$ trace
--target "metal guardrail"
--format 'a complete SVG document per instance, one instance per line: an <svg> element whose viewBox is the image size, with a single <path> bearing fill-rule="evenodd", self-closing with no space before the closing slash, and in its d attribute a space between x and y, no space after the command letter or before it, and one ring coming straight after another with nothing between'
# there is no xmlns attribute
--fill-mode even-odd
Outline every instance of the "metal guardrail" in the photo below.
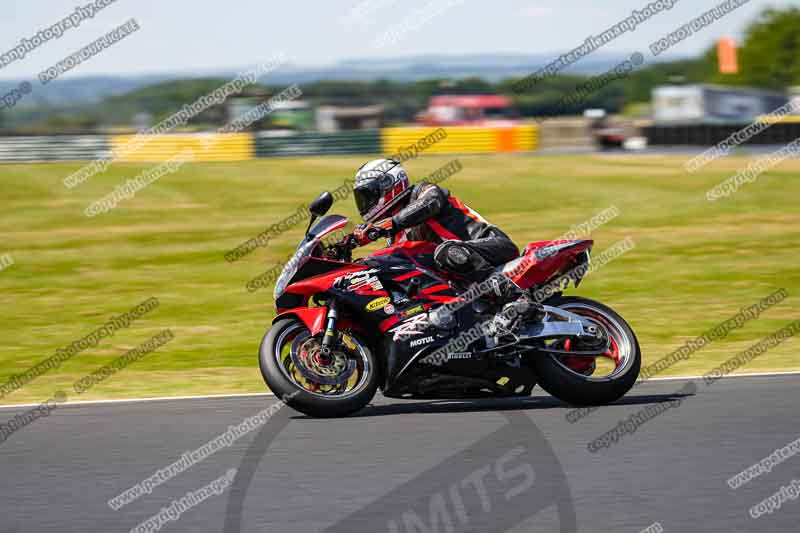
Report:
<svg viewBox="0 0 800 533"><path fill-rule="evenodd" d="M0 137L0 161L53 161L92 160L107 156L110 152L110 145L108 137L99 135L95 136L85 135L68 135L64 136Z"/></svg>
<svg viewBox="0 0 800 533"><path fill-rule="evenodd" d="M667 146L671 145L712 146L723 141L736 132L748 126L748 124L730 125L654 125L643 128L644 134L647 138L649 145L658 145ZM789 143L800 137L800 122L786 121L772 124L769 128L749 139L743 144L752 145L777 145Z"/></svg>
<svg viewBox="0 0 800 533"><path fill-rule="evenodd" d="M300 156L342 154L381 154L381 130L375 129L373 130L359 130L330 133L323 133L309 132L290 134L286 134L271 132L259 132L255 134L255 154L258 158L282 156Z"/></svg>

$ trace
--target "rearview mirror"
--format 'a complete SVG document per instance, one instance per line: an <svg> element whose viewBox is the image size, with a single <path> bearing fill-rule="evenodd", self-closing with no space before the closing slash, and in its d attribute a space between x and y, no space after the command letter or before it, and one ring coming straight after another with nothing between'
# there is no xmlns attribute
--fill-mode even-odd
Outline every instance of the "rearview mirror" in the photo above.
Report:
<svg viewBox="0 0 800 533"><path fill-rule="evenodd" d="M330 192L327 191L320 194L309 206L310 213L317 217L321 217L326 214L333 204L333 197Z"/></svg>

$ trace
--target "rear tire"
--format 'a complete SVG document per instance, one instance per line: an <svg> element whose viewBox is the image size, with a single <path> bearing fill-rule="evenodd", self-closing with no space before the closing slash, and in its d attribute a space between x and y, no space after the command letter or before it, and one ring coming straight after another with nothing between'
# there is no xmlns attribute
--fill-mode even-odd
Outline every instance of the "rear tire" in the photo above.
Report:
<svg viewBox="0 0 800 533"><path fill-rule="evenodd" d="M617 313L610 308L598 302L583 297L558 297L546 303L551 306L558 307L583 316L592 312L613 322L620 336L620 343L625 342L630 351L622 368L615 370L611 376L604 378L598 378L582 375L570 369L560 361L556 355L544 353L534 355L531 364L537 375L537 380L543 389L555 397L567 403L578 406L591 406L608 404L624 396L634 385L638 377L641 364L641 354L637 338L627 322Z"/></svg>
<svg viewBox="0 0 800 533"><path fill-rule="evenodd" d="M376 393L378 386L378 368L372 352L365 345L361 346L369 364L366 378L358 390L341 398L314 393L287 378L276 357L276 350L282 350L284 346L278 346L278 342L292 329L308 332L308 328L299 320L292 318L278 320L262 339L259 351L259 364L263 379L272 392L278 396L291 407L307 415L320 418L345 416L360 410L370 402Z"/></svg>

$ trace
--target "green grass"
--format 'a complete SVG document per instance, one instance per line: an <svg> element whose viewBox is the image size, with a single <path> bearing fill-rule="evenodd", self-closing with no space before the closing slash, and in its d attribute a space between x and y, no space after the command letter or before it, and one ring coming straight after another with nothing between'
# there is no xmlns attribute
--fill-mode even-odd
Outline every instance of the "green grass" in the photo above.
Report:
<svg viewBox="0 0 800 533"><path fill-rule="evenodd" d="M119 164L70 191L60 183L78 164L0 165L2 207L0 253L10 252L16 264L0 272L2 346L0 350L0 382L31 366L150 296L159 297L161 308L1 400L0 404L39 401L64 388L75 399L264 391L256 360L257 346L273 315L271 288L249 293L244 284L290 253L303 232L300 225L236 263L225 262L224 253L293 212L323 189L336 189L363 160L349 156L290 160L276 159L237 163L191 164L153 184L108 213L89 219L82 214L85 207L149 166ZM599 299L617 309L636 330L647 364L780 287L788 288L791 297L722 341L712 343L663 375L702 373L793 319L800 319L798 251L800 244L800 161L786 162L726 200L712 204L705 201L704 192L748 163L746 158L732 158L713 164L691 177L682 172L683 157L600 155L592 156L462 156L463 170L443 185L508 233L520 244L555 237L614 204L622 214L594 232L595 253L630 235L637 247L586 279L577 294ZM71 384L164 328L171 328L176 339L79 397L71 391ZM745 371L797 369L797 340L791 340L755 360ZM421 177L451 159L446 157L426 157L406 163L413 177ZM353 216L352 200L336 203L333 211Z"/></svg>

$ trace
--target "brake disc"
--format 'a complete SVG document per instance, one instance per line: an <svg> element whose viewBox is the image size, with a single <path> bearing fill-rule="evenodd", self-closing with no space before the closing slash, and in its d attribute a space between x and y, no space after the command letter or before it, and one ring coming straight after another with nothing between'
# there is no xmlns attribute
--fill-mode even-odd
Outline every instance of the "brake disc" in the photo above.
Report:
<svg viewBox="0 0 800 533"><path fill-rule="evenodd" d="M327 355L323 355L321 343L317 338L302 338L298 337L292 342L291 357L296 369L307 379L318 384L329 385L341 385L346 383L356 370L356 361L349 358L345 352L334 349Z"/></svg>

